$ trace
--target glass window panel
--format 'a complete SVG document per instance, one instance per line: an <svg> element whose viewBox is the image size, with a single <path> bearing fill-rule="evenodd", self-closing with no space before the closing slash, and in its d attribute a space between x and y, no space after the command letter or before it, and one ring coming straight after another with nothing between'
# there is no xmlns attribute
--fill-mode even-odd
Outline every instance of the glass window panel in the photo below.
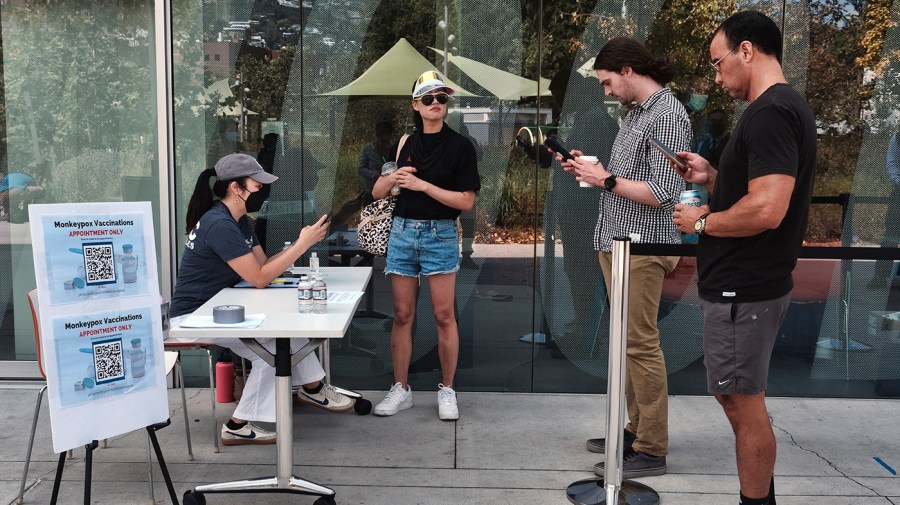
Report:
<svg viewBox="0 0 900 505"><path fill-rule="evenodd" d="M35 285L27 209L29 203L66 203L104 201L151 201L159 212L159 174L156 139L156 85L152 2L61 1L51 3L25 0L3 2L0 18L2 33L2 97L0 103L0 172L28 181L23 186L0 192L0 342L0 360L32 361L36 359L32 319L25 293Z"/></svg>

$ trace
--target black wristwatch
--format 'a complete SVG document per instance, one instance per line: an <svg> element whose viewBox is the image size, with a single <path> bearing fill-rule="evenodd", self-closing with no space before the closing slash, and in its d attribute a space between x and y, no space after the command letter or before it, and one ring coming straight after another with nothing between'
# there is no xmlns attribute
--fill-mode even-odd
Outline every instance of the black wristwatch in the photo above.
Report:
<svg viewBox="0 0 900 505"><path fill-rule="evenodd" d="M613 191L616 185L617 181L615 175L610 174L608 177L603 180L603 187L608 191Z"/></svg>

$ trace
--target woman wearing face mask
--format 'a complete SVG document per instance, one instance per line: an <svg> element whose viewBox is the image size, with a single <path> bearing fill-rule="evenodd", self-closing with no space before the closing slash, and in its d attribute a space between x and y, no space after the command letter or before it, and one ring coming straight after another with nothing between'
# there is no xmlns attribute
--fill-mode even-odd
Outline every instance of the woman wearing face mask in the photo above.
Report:
<svg viewBox="0 0 900 505"><path fill-rule="evenodd" d="M449 97L454 91L438 72L430 71L422 74L413 85L412 103L416 132L402 140L397 159L399 170L377 180L372 192L376 199L386 197L397 184L401 189L396 203L388 248L385 275L391 275L395 315L391 335L391 348L395 383L382 402L375 407L374 415L388 416L412 407L412 392L407 380L412 350L412 324L415 314L417 289L420 274L428 280L438 333L438 348L442 374L437 396L439 416L441 420L457 420L459 413L453 383L458 359L459 337L454 311L456 273L459 268L460 253L457 220L461 212L471 210L480 184L475 149L470 140L449 128L444 121L447 114Z"/></svg>
<svg viewBox="0 0 900 505"><path fill-rule="evenodd" d="M232 286L242 279L259 288L263 288L292 265L311 246L324 238L329 224L324 216L315 223L302 229L296 241L287 249L269 257L263 252L247 216L246 200L250 195L279 178L266 172L252 156L241 154L229 154L220 159L213 168L203 171L199 177L187 211L187 238L171 304L172 324L177 324L222 289ZM222 426L221 438L224 445L275 444L275 433L247 421L275 422L275 370L238 339L222 339L216 343L251 361L253 372L249 376L239 403L230 420ZM324 371L312 353L292 368L293 385L302 385L297 394L299 401L332 412L345 412L353 408L353 400L337 392L332 385L323 383ZM304 338L291 339L292 352L299 350L308 340ZM274 339L257 339L269 350L274 353ZM216 177L216 181L210 190L210 177Z"/></svg>

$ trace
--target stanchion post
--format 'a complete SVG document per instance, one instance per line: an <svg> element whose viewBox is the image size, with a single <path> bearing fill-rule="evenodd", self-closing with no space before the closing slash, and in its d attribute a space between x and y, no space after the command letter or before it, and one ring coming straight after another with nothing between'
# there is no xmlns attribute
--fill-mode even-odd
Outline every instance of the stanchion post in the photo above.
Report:
<svg viewBox="0 0 900 505"><path fill-rule="evenodd" d="M612 273L610 299L610 330L608 367L607 409L606 413L607 425L606 440L605 485L608 505L617 505L622 482L623 440L623 421L625 409L624 400L626 369L625 365L628 327L628 293L630 278L630 239L618 239L613 240L612 261Z"/></svg>
<svg viewBox="0 0 900 505"><path fill-rule="evenodd" d="M628 327L628 306L630 275L630 238L616 237L612 245L612 274L610 285L610 328L609 345L605 453L605 479L590 479L574 482L567 487L567 496L570 502L579 505L658 505L660 501L658 493L643 484L623 480L623 442L625 403L626 354Z"/></svg>

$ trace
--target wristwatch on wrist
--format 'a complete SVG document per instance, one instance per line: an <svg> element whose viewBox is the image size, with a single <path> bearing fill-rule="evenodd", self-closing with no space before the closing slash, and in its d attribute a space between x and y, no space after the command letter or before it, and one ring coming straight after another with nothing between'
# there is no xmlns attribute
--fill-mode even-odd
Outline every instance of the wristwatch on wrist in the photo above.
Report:
<svg viewBox="0 0 900 505"><path fill-rule="evenodd" d="M704 234L705 227L707 218L710 213L708 212L703 214L695 221L693 226L695 231L698 236Z"/></svg>
<svg viewBox="0 0 900 505"><path fill-rule="evenodd" d="M616 177L615 175L610 174L608 177L603 180L603 187L608 191L612 191L615 187L617 182Z"/></svg>

